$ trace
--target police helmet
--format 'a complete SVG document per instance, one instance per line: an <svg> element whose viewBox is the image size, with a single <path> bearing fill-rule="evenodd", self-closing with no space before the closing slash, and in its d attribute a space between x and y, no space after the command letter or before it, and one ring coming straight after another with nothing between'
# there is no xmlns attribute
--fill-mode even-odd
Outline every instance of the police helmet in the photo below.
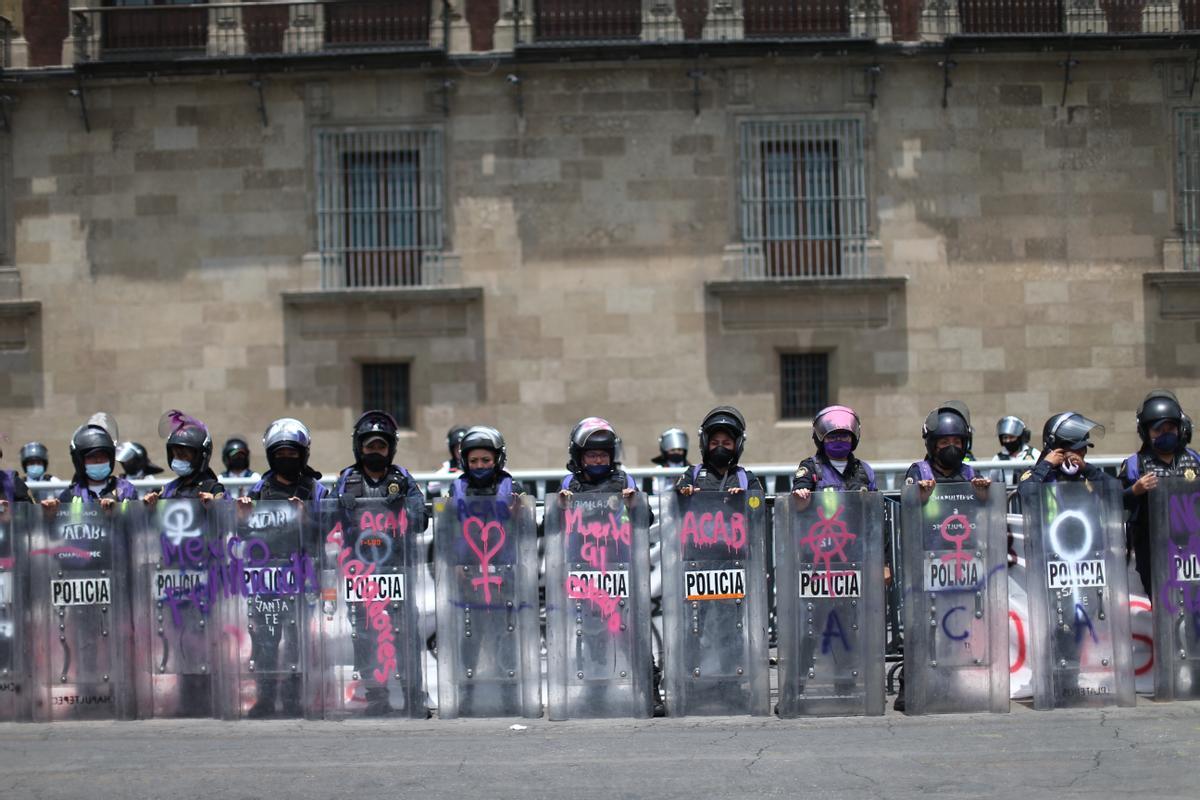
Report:
<svg viewBox="0 0 1200 800"><path fill-rule="evenodd" d="M684 451L685 457L688 449L688 437L686 433L683 429L677 427L673 427L660 434L658 443L661 455L673 450L680 450Z"/></svg>
<svg viewBox="0 0 1200 800"><path fill-rule="evenodd" d="M597 417L588 417L578 422L571 431L569 445L569 461L567 468L572 471L582 466L584 452L590 450L600 450L608 453L613 464L619 461L620 440L611 424L607 420Z"/></svg>
<svg viewBox="0 0 1200 800"><path fill-rule="evenodd" d="M77 428L73 434L69 444L69 451L77 477L86 473L84 461L87 456L95 452L101 452L107 455L111 467L116 458L116 446L109 432L101 426L92 424L86 424Z"/></svg>
<svg viewBox="0 0 1200 800"><path fill-rule="evenodd" d="M166 443L166 448L168 463L171 459L171 449L176 446L195 450L200 456L200 462L196 470L198 474L208 469L212 453L212 439L207 429L193 424L186 424L181 426L168 436Z"/></svg>
<svg viewBox="0 0 1200 800"><path fill-rule="evenodd" d="M48 450L44 444L34 441L23 445L20 451L20 461L22 470L26 470L29 462L33 460L40 460L48 466Z"/></svg>
<svg viewBox="0 0 1200 800"><path fill-rule="evenodd" d="M815 444L820 446L828 434L837 431L845 431L851 435L852 447L856 448L859 442L861 433L861 425L858 415L851 407L840 405L833 405L823 409L814 417L812 437Z"/></svg>
<svg viewBox="0 0 1200 800"><path fill-rule="evenodd" d="M140 474L147 476L160 473L164 470L152 462L145 447L139 443L131 441L121 442L116 451L116 461L120 462L128 475Z"/></svg>
<svg viewBox="0 0 1200 800"><path fill-rule="evenodd" d="M469 452L476 449L484 449L491 450L495 455L496 469L502 469L505 465L507 456L504 438L497 429L487 426L472 426L464 435L461 442L461 452L464 465Z"/></svg>
<svg viewBox="0 0 1200 800"><path fill-rule="evenodd" d="M734 463L738 461L742 455L747 437L745 420L741 412L731 406L718 406L710 411L704 418L699 428L699 443L701 454L706 455L708 451L709 440L712 432L722 429L727 431L735 440L735 452Z"/></svg>
<svg viewBox="0 0 1200 800"><path fill-rule="evenodd" d="M399 426L394 417L386 412L378 410L370 410L361 415L354 425L352 433L352 445L355 462L360 463L363 457L363 445L370 438L379 437L383 438L387 445L387 455L389 463L393 460L396 452Z"/></svg>
<svg viewBox="0 0 1200 800"><path fill-rule="evenodd" d="M936 453L936 443L939 438L954 436L962 439L964 453L970 453L972 446L973 432L965 406L957 401L948 401L929 413L922 428L922 435L925 442L927 454L933 457Z"/></svg>
<svg viewBox="0 0 1200 800"><path fill-rule="evenodd" d="M274 469L275 454L282 448L289 447L296 450L300 454L301 472L307 466L311 447L311 435L308 428L300 421L293 418L280 418L271 423L264 433L262 440L267 456L268 464Z"/></svg>
<svg viewBox="0 0 1200 800"><path fill-rule="evenodd" d="M1027 445L1031 438L1031 432L1022 419L1012 415L1004 417L998 421L996 428L997 437L1010 436L1016 437L1023 445Z"/></svg>
<svg viewBox="0 0 1200 800"><path fill-rule="evenodd" d="M1184 415L1181 406L1173 392L1163 389L1156 389L1149 392L1139 405L1135 416L1138 435L1143 443L1149 445L1151 437L1150 432L1161 421L1174 421L1180 428L1182 433Z"/></svg>
<svg viewBox="0 0 1200 800"><path fill-rule="evenodd" d="M1047 452L1057 449L1077 451L1095 446L1093 441L1102 438L1105 432L1104 426L1076 412L1070 411L1054 415L1046 421L1043 431L1043 451Z"/></svg>
<svg viewBox="0 0 1200 800"><path fill-rule="evenodd" d="M230 464L233 456L240 452L245 453L247 457L247 464L249 460L249 446L247 440L239 436L228 438L223 447L221 455L223 463L227 471L231 469Z"/></svg>

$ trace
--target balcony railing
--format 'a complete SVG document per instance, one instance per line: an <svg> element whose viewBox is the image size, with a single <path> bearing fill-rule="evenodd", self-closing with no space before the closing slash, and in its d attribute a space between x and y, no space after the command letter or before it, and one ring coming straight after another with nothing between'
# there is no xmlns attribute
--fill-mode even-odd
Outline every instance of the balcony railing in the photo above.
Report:
<svg viewBox="0 0 1200 800"><path fill-rule="evenodd" d="M317 55L435 49L434 41L444 42L444 36L436 29L442 15L433 13L438 0L292 0L288 2L262 2L198 3L187 5L129 6L72 9L76 62L91 62Z"/></svg>
<svg viewBox="0 0 1200 800"><path fill-rule="evenodd" d="M1063 36L1150 36L1200 32L1200 0L518 0L513 6L520 22L517 33L518 47L556 47L603 44L630 45L844 39L889 42L936 42L952 36L988 37Z"/></svg>

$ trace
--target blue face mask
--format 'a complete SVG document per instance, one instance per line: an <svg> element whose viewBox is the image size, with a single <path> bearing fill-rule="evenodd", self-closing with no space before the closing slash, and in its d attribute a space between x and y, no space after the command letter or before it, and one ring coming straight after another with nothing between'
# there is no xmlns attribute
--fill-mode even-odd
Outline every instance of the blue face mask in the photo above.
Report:
<svg viewBox="0 0 1200 800"><path fill-rule="evenodd" d="M1172 433L1166 433L1154 438L1152 441L1153 446L1156 451L1164 453L1171 453L1175 452L1179 444L1179 438L1178 434Z"/></svg>
<svg viewBox="0 0 1200 800"><path fill-rule="evenodd" d="M92 481L98 482L106 480L112 474L112 466L106 463L104 464L89 464L85 466L85 471L88 478Z"/></svg>
<svg viewBox="0 0 1200 800"><path fill-rule="evenodd" d="M469 470L470 477L477 482L482 483L488 481L494 475L494 468L490 468L473 469Z"/></svg>
<svg viewBox="0 0 1200 800"><path fill-rule="evenodd" d="M30 465L26 471L28 478L32 480L38 480L42 478L45 472L45 467L41 465Z"/></svg>
<svg viewBox="0 0 1200 800"><path fill-rule="evenodd" d="M181 477L186 477L194 471L193 465L188 461L180 459L173 459L170 463L170 467L175 473Z"/></svg>
<svg viewBox="0 0 1200 800"><path fill-rule="evenodd" d="M584 468L584 472L590 477L594 479L599 479L604 477L610 473L612 469L612 465L586 465Z"/></svg>

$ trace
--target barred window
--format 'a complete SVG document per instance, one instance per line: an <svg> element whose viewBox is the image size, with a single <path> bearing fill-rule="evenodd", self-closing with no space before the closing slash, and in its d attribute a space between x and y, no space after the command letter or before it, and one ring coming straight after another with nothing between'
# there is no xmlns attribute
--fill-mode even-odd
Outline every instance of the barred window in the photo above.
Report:
<svg viewBox="0 0 1200 800"><path fill-rule="evenodd" d="M441 132L436 130L390 130L317 131L318 246L322 257L323 284L326 288L413 286L440 283L444 224L444 170Z"/></svg>
<svg viewBox="0 0 1200 800"><path fill-rule="evenodd" d="M816 413L829 404L829 358L827 353L780 354L781 396L780 418L785 419L811 419Z"/></svg>
<svg viewBox="0 0 1200 800"><path fill-rule="evenodd" d="M866 274L867 206L862 122L855 119L814 119L789 121L743 121L740 132L739 189L741 235L748 248L748 277L773 278L817 277Z"/></svg>
<svg viewBox="0 0 1200 800"><path fill-rule="evenodd" d="M362 364L362 387L363 411L382 410L392 415L401 428L411 428L410 379L410 365L406 363L393 363L389 364Z"/></svg>
<svg viewBox="0 0 1200 800"><path fill-rule="evenodd" d="M1200 110L1190 109L1178 112L1178 141L1177 172L1179 217L1183 240L1183 265L1185 270L1200 270Z"/></svg>

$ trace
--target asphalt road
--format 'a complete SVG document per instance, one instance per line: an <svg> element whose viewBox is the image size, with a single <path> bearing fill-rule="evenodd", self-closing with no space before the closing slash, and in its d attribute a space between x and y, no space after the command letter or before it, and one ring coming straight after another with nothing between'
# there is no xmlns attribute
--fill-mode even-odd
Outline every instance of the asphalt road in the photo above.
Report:
<svg viewBox="0 0 1200 800"><path fill-rule="evenodd" d="M889 711L885 717L784 720L769 718L696 718L638 721L455 720L323 723L282 721L228 723L208 720L0 725L0 799L69 798L288 798L550 798L568 800L644 797L694 799L764 796L815 798L1004 797L1013 798L1120 797L1137 793L1155 800L1200 797L1200 703L1160 704L1141 698L1136 709L1036 711L1014 704L1011 714L908 717Z"/></svg>

